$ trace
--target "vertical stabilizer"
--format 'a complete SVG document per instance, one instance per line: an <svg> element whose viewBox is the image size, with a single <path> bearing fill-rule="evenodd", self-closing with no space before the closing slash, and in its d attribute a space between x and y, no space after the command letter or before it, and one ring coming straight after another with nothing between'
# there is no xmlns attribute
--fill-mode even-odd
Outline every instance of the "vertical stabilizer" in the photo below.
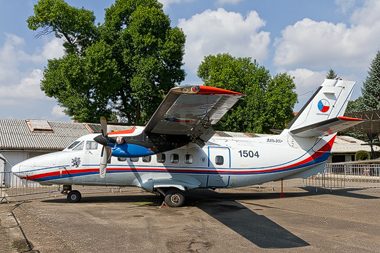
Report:
<svg viewBox="0 0 380 253"><path fill-rule="evenodd" d="M351 81L336 80L326 79L301 110L286 128L287 130L294 134L298 134L303 137L316 136L320 134L315 131L312 134L310 130L315 130L319 129L327 124L331 127L331 122L335 122L335 119L341 119L344 114L350 97L354 88L355 82ZM309 133L302 136L301 132L305 132L307 129Z"/></svg>

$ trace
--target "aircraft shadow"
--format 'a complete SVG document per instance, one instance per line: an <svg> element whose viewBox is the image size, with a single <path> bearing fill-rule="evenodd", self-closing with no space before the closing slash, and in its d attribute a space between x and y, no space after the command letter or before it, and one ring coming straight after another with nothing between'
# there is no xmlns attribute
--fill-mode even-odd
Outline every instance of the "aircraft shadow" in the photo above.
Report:
<svg viewBox="0 0 380 253"><path fill-rule="evenodd" d="M228 200L234 201L235 200L243 200L266 199L278 199L281 193L277 192L260 192L234 193L218 192L206 189L197 189L189 192L189 196L195 195L213 200L213 199ZM285 192L284 194L286 198L294 198L315 195L336 195L354 198L367 199L379 199L380 197L368 195L359 192L363 189L355 188L349 188L335 189L331 192L330 189L322 188L311 187L298 187L304 190L303 192Z"/></svg>
<svg viewBox="0 0 380 253"><path fill-rule="evenodd" d="M74 203L74 205L84 203L133 203L139 205L147 205L158 206L162 204L163 198L156 196L152 194L140 195L130 195L126 192L124 192L123 195L117 195L95 196L83 196L79 203ZM69 204L66 197L62 195L62 198L55 198L42 200L41 202L50 203L60 203Z"/></svg>
<svg viewBox="0 0 380 253"><path fill-rule="evenodd" d="M218 192L206 189L198 189L187 193L187 205L195 205L206 213L259 247L264 248L292 248L309 246L310 244L293 234L289 231L262 215L257 214L236 201L239 200L265 199L278 199L280 194L278 192L228 193ZM331 194L336 195L354 198L367 199L378 199L379 197L364 194L360 193L360 189L354 188L334 189L331 193L330 189L310 187L304 187L305 192L296 192L284 193L286 198L303 197L303 196ZM258 205L257 209L260 209L260 205Z"/></svg>
<svg viewBox="0 0 380 253"><path fill-rule="evenodd" d="M317 192L315 192L316 187L300 187L300 189L303 189L309 192L305 192L305 196L313 194L318 195L328 194L332 195L336 195L353 198L366 199L379 199L380 197L374 196L369 195L360 193L360 191L365 189L355 188L349 188L333 189L331 192L330 189L322 188L317 188Z"/></svg>
<svg viewBox="0 0 380 253"><path fill-rule="evenodd" d="M206 213L260 248L292 248L309 246L310 244L290 232L276 223L264 216L258 214L239 203L233 200L240 194L233 194L233 196L229 196L229 194L220 194L223 196L219 196L219 193L212 192L208 194L204 195L205 192L200 192L198 193L194 191L191 196L186 196L189 198L188 202L195 202L193 204ZM252 199L252 195L244 197L247 199L250 198ZM257 197L258 193L254 195Z"/></svg>

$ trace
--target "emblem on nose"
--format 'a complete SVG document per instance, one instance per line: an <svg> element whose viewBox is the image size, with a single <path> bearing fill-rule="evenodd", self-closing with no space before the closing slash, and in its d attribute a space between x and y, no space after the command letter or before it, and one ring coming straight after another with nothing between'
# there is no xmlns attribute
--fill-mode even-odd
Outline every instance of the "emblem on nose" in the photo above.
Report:
<svg viewBox="0 0 380 253"><path fill-rule="evenodd" d="M80 166L81 162L81 161L80 157L76 157L72 159L72 167L74 167L78 168Z"/></svg>

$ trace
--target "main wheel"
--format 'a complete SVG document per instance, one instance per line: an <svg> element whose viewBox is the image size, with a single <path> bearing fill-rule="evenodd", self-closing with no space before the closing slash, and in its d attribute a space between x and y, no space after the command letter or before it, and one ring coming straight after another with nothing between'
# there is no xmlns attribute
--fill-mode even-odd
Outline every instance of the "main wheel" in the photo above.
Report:
<svg viewBox="0 0 380 253"><path fill-rule="evenodd" d="M185 198L180 190L175 189L171 189L173 190L169 190L166 194L165 199L166 204L171 207L179 207L183 205L185 200Z"/></svg>
<svg viewBox="0 0 380 253"><path fill-rule="evenodd" d="M80 192L76 190L73 190L69 192L67 196L68 201L71 203L78 203L81 199L81 194Z"/></svg>

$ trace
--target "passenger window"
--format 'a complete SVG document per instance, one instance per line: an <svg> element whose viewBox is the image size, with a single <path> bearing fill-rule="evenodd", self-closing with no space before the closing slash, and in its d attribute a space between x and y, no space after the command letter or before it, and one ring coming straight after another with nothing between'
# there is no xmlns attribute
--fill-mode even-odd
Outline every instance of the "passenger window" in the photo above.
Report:
<svg viewBox="0 0 380 253"><path fill-rule="evenodd" d="M144 156L142 159L142 161L147 163L151 161L151 156Z"/></svg>
<svg viewBox="0 0 380 253"><path fill-rule="evenodd" d="M192 164L193 162L193 155L189 154L186 154L185 157L185 163L188 164Z"/></svg>
<svg viewBox="0 0 380 253"><path fill-rule="evenodd" d="M140 157L133 157L129 159L131 160L129 161L134 162L138 162L139 158Z"/></svg>
<svg viewBox="0 0 380 253"><path fill-rule="evenodd" d="M216 155L215 160L216 165L223 165L224 161L224 160L223 156L217 156Z"/></svg>
<svg viewBox="0 0 380 253"><path fill-rule="evenodd" d="M164 163L166 159L166 158L165 154L161 153L160 153L158 154L157 155L157 162L160 163Z"/></svg>
<svg viewBox="0 0 380 253"><path fill-rule="evenodd" d="M73 150L83 150L84 146L84 142L82 141L81 143L76 146Z"/></svg>
<svg viewBox="0 0 380 253"><path fill-rule="evenodd" d="M170 161L171 163L175 163L175 164L179 162L179 155L177 154L171 154Z"/></svg>
<svg viewBox="0 0 380 253"><path fill-rule="evenodd" d="M125 162L127 158L123 157L118 157L118 159L117 157L118 161L123 162Z"/></svg>
<svg viewBox="0 0 380 253"><path fill-rule="evenodd" d="M86 150L96 150L98 147L98 143L94 141L87 141L86 144Z"/></svg>

